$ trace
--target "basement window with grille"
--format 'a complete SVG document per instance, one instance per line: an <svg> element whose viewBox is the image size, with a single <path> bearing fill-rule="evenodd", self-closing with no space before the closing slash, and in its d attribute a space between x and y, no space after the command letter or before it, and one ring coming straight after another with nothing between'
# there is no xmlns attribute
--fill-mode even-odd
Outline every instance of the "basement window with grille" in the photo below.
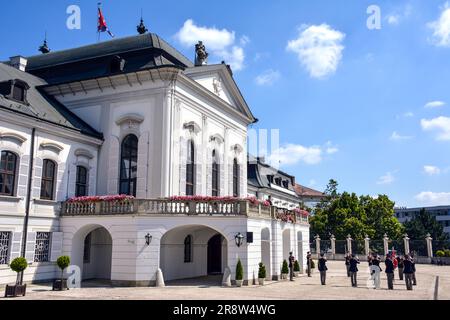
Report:
<svg viewBox="0 0 450 320"><path fill-rule="evenodd" d="M4 265L8 264L9 253L11 238L11 232L0 231L0 265Z"/></svg>
<svg viewBox="0 0 450 320"><path fill-rule="evenodd" d="M34 261L37 262L49 262L50 248L51 233L47 232L37 232L36 235L35 254Z"/></svg>

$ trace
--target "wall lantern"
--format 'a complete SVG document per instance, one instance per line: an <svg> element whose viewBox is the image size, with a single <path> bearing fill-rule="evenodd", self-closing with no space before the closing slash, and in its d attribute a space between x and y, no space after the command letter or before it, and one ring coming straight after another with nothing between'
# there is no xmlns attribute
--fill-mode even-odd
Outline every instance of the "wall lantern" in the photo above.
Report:
<svg viewBox="0 0 450 320"><path fill-rule="evenodd" d="M235 240L237 247L240 247L243 243L244 237L245 236L240 233L238 233L237 235L236 233Z"/></svg>
<svg viewBox="0 0 450 320"><path fill-rule="evenodd" d="M152 240L152 236L148 233L145 235L146 245L149 246Z"/></svg>

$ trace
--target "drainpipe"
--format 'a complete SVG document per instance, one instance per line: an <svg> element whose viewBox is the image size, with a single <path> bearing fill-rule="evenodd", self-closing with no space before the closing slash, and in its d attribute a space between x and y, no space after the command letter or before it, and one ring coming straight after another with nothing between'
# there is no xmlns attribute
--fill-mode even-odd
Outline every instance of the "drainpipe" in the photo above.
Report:
<svg viewBox="0 0 450 320"><path fill-rule="evenodd" d="M25 210L25 214L23 230L22 238L21 257L25 258L26 250L27 239L28 227L30 207L31 195L32 188L34 159L34 155L35 133L35 128L32 128L31 138L30 153L29 165L28 178L28 182L26 199ZM18 276L19 284L22 285L23 281L23 271Z"/></svg>

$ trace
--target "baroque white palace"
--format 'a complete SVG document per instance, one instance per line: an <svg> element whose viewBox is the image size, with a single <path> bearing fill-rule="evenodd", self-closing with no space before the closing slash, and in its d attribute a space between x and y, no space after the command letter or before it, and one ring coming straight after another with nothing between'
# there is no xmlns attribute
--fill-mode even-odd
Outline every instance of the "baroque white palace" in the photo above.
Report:
<svg viewBox="0 0 450 320"><path fill-rule="evenodd" d="M8 262L23 254L31 264L23 276L26 282L46 281L57 277L56 259L62 255L70 255L72 264L80 267L82 279L106 279L118 286L149 286L155 284L158 268L166 281L223 273L228 266L233 279L238 258L243 262L245 284L257 276L259 262L266 264L268 279L278 279L282 263L291 250L304 268L309 247L309 227L307 214L298 209L295 178L264 166L247 181L247 128L256 120L235 82L230 68L227 64L206 65L207 54L200 42L196 47L196 62L192 62L154 33L146 33L68 50L49 52L30 57L15 56L0 65L0 285L15 282L15 274L8 268ZM272 185L276 195L270 207L266 201ZM252 195L256 196L260 201L246 199ZM120 194L133 197L116 197Z"/></svg>

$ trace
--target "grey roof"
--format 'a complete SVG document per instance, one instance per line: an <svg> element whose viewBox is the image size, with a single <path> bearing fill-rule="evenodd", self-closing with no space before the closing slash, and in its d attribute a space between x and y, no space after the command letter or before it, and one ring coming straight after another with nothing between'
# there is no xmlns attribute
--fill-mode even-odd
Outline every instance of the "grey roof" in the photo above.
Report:
<svg viewBox="0 0 450 320"><path fill-rule="evenodd" d="M195 65L178 51L157 35L152 33L145 34L110 40L76 48L66 50L56 51L44 54L28 57L27 71L46 80L49 84L64 83L111 75L109 60L113 57L118 55L127 61L123 73L170 66L184 69Z"/></svg>
<svg viewBox="0 0 450 320"><path fill-rule="evenodd" d="M294 187L293 183L295 183L295 177L281 171L267 164L259 157L255 157L249 154L248 156L247 175L248 182L249 184L258 188L271 188L271 186L268 178L268 174L287 179L291 180L292 184L289 189L290 191L294 191ZM264 173L261 172L264 171Z"/></svg>
<svg viewBox="0 0 450 320"><path fill-rule="evenodd" d="M0 108L7 109L16 112L38 119L49 122L79 131L85 134L100 138L103 136L53 98L45 94L39 87L48 84L43 80L26 72L24 72L3 63L0 63L0 82L12 80L21 80L27 83L31 87L27 90L26 99L28 104L21 103L17 101L8 99L0 94Z"/></svg>

